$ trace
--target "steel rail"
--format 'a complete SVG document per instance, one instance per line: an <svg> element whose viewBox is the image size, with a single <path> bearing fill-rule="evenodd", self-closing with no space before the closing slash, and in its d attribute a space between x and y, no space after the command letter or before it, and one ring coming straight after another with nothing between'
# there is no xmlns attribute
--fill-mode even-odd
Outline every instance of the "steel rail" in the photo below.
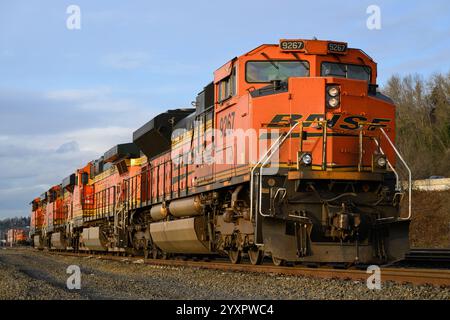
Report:
<svg viewBox="0 0 450 320"><path fill-rule="evenodd" d="M89 257L108 260L135 263L139 260L148 265L176 267L184 267L239 272L262 273L296 276L304 276L316 278L366 281L371 274L359 269L336 269L328 267L320 267L314 268L294 266L286 266L239 264L232 264L228 262L210 261L211 262L182 260L143 259L143 257L127 257L104 254L75 253L70 252L45 251L51 254L66 256L81 257ZM399 283L409 283L417 285L431 285L445 287L450 287L450 269L444 269L390 268L381 267L380 271L381 281L385 282L389 281Z"/></svg>

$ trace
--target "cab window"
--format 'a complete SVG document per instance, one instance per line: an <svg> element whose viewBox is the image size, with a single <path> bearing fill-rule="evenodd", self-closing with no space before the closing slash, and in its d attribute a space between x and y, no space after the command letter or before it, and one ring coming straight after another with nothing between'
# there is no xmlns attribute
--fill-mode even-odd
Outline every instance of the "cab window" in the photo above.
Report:
<svg viewBox="0 0 450 320"><path fill-rule="evenodd" d="M218 102L221 102L235 95L237 91L236 88L236 67L233 67L231 74L226 78L222 80L218 83Z"/></svg>
<svg viewBox="0 0 450 320"><path fill-rule="evenodd" d="M367 66L349 64L339 63L323 62L321 66L321 76L330 76L341 77L350 79L363 80L370 82L371 78L371 68Z"/></svg>
<svg viewBox="0 0 450 320"><path fill-rule="evenodd" d="M269 61L251 61L247 62L246 67L246 81L249 83L269 83L276 80L286 81L290 77L305 77L309 76L309 63L306 61L281 61L271 60Z"/></svg>

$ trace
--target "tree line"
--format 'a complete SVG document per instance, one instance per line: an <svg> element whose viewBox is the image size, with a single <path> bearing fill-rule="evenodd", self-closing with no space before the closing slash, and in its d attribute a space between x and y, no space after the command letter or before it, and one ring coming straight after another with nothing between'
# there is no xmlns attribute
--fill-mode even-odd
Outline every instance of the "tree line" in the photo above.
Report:
<svg viewBox="0 0 450 320"><path fill-rule="evenodd" d="M402 77L395 75L391 77L381 91L392 99L396 105L396 130L397 136L396 144L412 171L413 179L423 179L434 175L450 177L450 72L446 74L434 74L426 79L419 75L410 75Z"/></svg>

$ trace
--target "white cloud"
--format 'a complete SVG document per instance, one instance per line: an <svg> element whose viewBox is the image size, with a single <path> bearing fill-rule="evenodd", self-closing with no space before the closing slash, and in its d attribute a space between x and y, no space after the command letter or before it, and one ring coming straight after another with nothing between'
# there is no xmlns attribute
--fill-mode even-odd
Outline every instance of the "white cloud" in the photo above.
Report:
<svg viewBox="0 0 450 320"><path fill-rule="evenodd" d="M10 136L1 136L0 143L0 157L14 156L21 155L24 150L27 154L33 153L48 152L57 152L61 154L72 152L92 152L100 154L117 144L131 142L133 131L137 129L117 126L111 126L109 127L87 128L52 134L38 134L31 135L27 134ZM61 150L66 152L59 152Z"/></svg>
<svg viewBox="0 0 450 320"><path fill-rule="evenodd" d="M77 141L80 147L80 151L92 151L101 154L117 144L132 142L132 134L135 129L115 126L116 127L90 128L84 129L65 133L62 135L63 139L72 140Z"/></svg>
<svg viewBox="0 0 450 320"><path fill-rule="evenodd" d="M0 129L0 186L0 218L13 215L28 215L30 200L47 190L50 186L60 183L62 179L90 161L96 159L116 144L132 142L132 132L148 120L151 116L147 110L130 100L114 98L114 90L107 87L99 87L92 89L75 89L47 91L43 93L0 89L0 105L8 105L10 108L0 108L0 118L2 122Z"/></svg>
<svg viewBox="0 0 450 320"><path fill-rule="evenodd" d="M137 108L131 101L125 100L120 100L104 99L102 100L95 100L82 103L78 104L78 107L83 110L94 111L122 112L127 111L131 112Z"/></svg>
<svg viewBox="0 0 450 320"><path fill-rule="evenodd" d="M80 150L78 143L75 141L71 141L61 145L56 151L56 153L60 153L60 154L64 153L79 152Z"/></svg>
<svg viewBox="0 0 450 320"><path fill-rule="evenodd" d="M152 56L148 53L139 51L134 52L111 53L101 58L101 63L105 66L120 70L134 70L138 69L153 74L178 75L191 74L197 72L202 68L199 65L171 59L167 59L166 57L156 56Z"/></svg>
<svg viewBox="0 0 450 320"><path fill-rule="evenodd" d="M63 178L67 176L90 161L95 159L117 144L131 142L134 128L114 126L109 127L87 128L52 134L37 134L33 135L27 134L20 135L0 136L0 184L0 218L13 215L28 215L28 203L35 197L46 191L50 187L61 182Z"/></svg>
<svg viewBox="0 0 450 320"><path fill-rule="evenodd" d="M137 106L132 101L124 99L114 99L112 89L108 87L101 87L93 89L79 89L59 90L49 91L44 94L44 98L48 99L53 102L58 102L71 103L73 107L90 112L101 111L115 112L132 111L137 109Z"/></svg>

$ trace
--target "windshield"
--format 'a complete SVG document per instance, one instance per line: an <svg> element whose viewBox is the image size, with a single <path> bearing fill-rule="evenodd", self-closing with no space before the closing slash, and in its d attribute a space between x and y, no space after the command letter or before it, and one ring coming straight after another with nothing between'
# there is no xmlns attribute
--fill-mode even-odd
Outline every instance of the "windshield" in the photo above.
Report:
<svg viewBox="0 0 450 320"><path fill-rule="evenodd" d="M371 76L371 68L367 66L336 63L326 62L322 63L321 74L323 76L334 76L347 78L351 79L364 80L370 82Z"/></svg>
<svg viewBox="0 0 450 320"><path fill-rule="evenodd" d="M270 82L276 80L280 80L284 81L291 77L304 77L309 76L309 63L306 61L251 61L246 64L246 81L250 83L261 83Z"/></svg>

